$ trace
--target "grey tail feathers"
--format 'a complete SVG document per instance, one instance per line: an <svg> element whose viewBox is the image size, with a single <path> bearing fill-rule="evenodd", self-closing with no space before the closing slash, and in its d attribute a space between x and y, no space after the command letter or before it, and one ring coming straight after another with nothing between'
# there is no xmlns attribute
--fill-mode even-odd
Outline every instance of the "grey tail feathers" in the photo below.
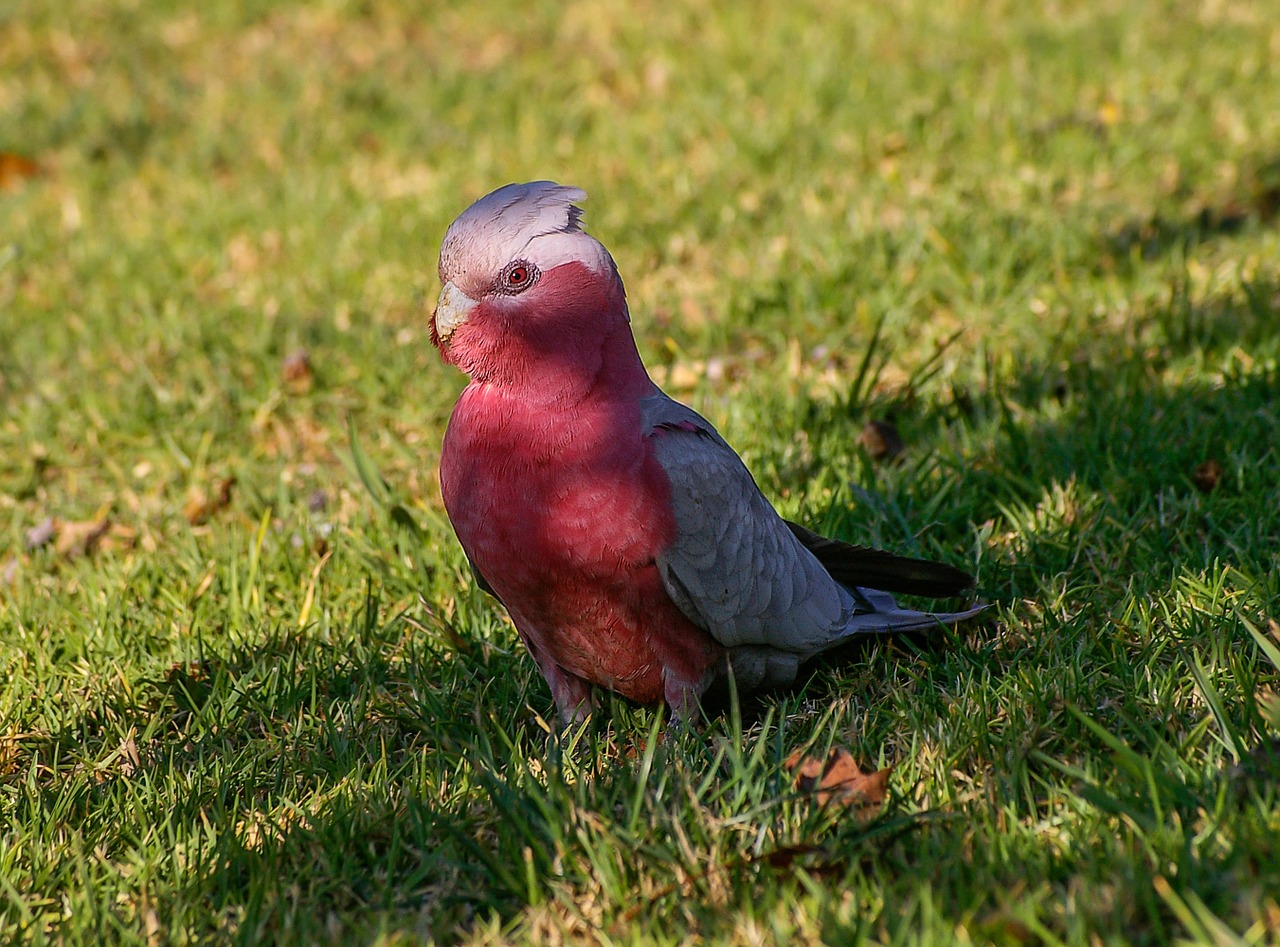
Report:
<svg viewBox="0 0 1280 947"><path fill-rule="evenodd" d="M984 604L972 607L964 611L931 613L899 608L895 604L888 608L879 607L879 602L877 610L872 612L856 613L851 617L840 640L844 640L856 634L869 634L902 633L934 630L941 625L950 626L978 615L990 606Z"/></svg>

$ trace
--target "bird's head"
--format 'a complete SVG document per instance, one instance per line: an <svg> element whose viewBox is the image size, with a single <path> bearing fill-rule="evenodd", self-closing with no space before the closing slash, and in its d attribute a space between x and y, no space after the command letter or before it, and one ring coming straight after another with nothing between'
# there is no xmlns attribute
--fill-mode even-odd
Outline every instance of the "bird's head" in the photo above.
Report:
<svg viewBox="0 0 1280 947"><path fill-rule="evenodd" d="M583 229L579 202L587 196L582 190L545 181L504 185L472 204L449 226L442 243L438 267L442 290L432 318L432 339L446 360L479 381L552 374L599 360L601 346L621 327L630 338L625 293L614 262L605 248Z"/></svg>

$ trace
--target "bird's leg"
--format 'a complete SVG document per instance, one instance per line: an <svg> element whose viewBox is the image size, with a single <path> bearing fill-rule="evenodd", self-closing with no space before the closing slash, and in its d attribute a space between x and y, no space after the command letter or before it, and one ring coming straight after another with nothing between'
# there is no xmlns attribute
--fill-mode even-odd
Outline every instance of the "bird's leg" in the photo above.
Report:
<svg viewBox="0 0 1280 947"><path fill-rule="evenodd" d="M521 632L520 636L524 642L550 689L557 708L557 729L563 732L587 719L595 709L595 700L592 684L562 667L552 658L544 653L532 639Z"/></svg>
<svg viewBox="0 0 1280 947"><path fill-rule="evenodd" d="M550 688L557 707L557 726L562 731L575 727L589 717L595 709L595 698L592 686L589 682L566 670L553 661L548 661L545 665L540 662L540 668Z"/></svg>
<svg viewBox="0 0 1280 947"><path fill-rule="evenodd" d="M705 718L700 700L712 678L708 673L694 678L683 675L668 667L663 672L664 698L676 720L696 727Z"/></svg>
<svg viewBox="0 0 1280 947"><path fill-rule="evenodd" d="M728 649L725 673L732 678L739 692L744 694L762 690L770 690L791 685L796 679L801 661L801 655L772 647L746 645Z"/></svg>

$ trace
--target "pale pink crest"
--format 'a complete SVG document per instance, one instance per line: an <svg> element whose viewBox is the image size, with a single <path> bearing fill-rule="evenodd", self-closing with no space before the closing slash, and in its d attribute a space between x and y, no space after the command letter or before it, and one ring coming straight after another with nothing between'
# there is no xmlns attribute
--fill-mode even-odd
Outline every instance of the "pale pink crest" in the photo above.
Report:
<svg viewBox="0 0 1280 947"><path fill-rule="evenodd" d="M587 197L583 190L545 180L504 186L477 200L450 225L443 239L440 256L440 277L442 282L453 281L473 289L512 260L527 259L545 272L563 263L579 261L597 273L612 269L612 261L604 247L584 231L579 203Z"/></svg>

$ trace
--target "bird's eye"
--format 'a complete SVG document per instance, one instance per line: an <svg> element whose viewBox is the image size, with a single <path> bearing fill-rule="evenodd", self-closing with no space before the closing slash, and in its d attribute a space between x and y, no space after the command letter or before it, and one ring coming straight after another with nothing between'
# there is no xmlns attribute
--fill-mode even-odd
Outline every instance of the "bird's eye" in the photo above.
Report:
<svg viewBox="0 0 1280 947"><path fill-rule="evenodd" d="M537 279L539 272L532 264L522 260L516 260L506 266L500 278L500 288L507 293L519 293L531 286Z"/></svg>

